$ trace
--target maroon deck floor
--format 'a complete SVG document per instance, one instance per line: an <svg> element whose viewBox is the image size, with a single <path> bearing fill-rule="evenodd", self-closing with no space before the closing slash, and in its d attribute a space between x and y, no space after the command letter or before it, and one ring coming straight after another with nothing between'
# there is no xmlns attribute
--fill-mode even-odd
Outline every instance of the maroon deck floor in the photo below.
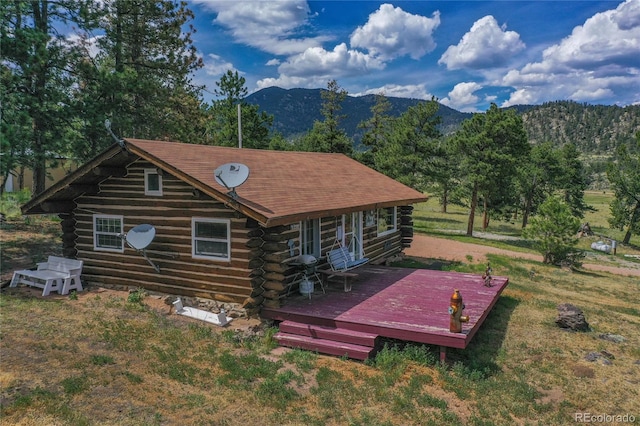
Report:
<svg viewBox="0 0 640 426"><path fill-rule="evenodd" d="M322 325L377 334L384 337L454 348L464 349L478 330L508 283L508 277L494 277L492 287L486 287L480 275L451 272L366 265L357 269L359 277L353 284L351 292L344 292L341 283L331 283L325 295L317 283L311 299L298 295L288 297L280 308L262 308L261 317L280 321L289 320L310 324ZM463 333L450 333L448 307L454 289L459 289L466 306L462 314L470 316L470 321L463 324Z"/></svg>

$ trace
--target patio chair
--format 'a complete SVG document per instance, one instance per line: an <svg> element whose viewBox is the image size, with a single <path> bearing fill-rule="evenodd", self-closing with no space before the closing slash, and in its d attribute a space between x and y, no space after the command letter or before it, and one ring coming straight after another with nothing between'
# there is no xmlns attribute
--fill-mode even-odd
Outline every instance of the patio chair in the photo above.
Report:
<svg viewBox="0 0 640 426"><path fill-rule="evenodd" d="M353 259L351 252L350 247L346 247L339 241L336 239L330 250L327 253L327 260L333 272L345 272L356 268L369 262L369 258L365 257L358 259ZM354 235L351 240L350 246L351 246L356 239Z"/></svg>

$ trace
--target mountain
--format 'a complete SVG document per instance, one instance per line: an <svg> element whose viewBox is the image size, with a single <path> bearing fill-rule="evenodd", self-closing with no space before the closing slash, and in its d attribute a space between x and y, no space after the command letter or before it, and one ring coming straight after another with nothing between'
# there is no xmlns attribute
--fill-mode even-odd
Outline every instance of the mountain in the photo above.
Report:
<svg viewBox="0 0 640 426"><path fill-rule="evenodd" d="M557 147L572 141L584 155L610 156L620 144L626 144L633 152L638 148L634 142L636 133L640 131L640 104L625 107L582 104L570 101L558 101L537 105L521 105L510 107L522 116L525 128L532 144L551 140ZM260 109L274 116L273 130L280 132L286 138L291 138L304 133L311 129L315 120L323 120L320 110L322 104L321 89L286 89L271 87L256 92L245 98L247 103L259 105ZM342 122L343 129L357 144L362 136L362 130L357 128L359 123L370 118L375 99L374 94L358 97L347 96L343 103L341 113L347 116ZM460 112L441 104L438 113L442 120L440 131L445 135L455 132L463 120L470 118L473 114ZM399 116L411 106L415 105L421 100L392 97L387 97L391 105L390 115Z"/></svg>
<svg viewBox="0 0 640 426"><path fill-rule="evenodd" d="M294 137L311 129L315 120L322 120L321 108L322 102L321 93L322 89L284 89L276 87L271 87L257 91L245 98L246 103L259 105L260 110L274 116L273 130L281 133L285 138ZM342 104L342 114L347 116L342 121L342 129L358 143L362 136L362 129L358 129L357 125L371 117L371 108L375 103L375 95L366 95L358 97L348 96ZM470 118L472 114L460 112L441 104L437 114L443 119L439 129L445 134L452 133L464 119ZM410 107L416 105L421 100L415 99L387 97L391 105L391 109L388 114L396 117L400 115Z"/></svg>
<svg viewBox="0 0 640 426"><path fill-rule="evenodd" d="M626 107L582 104L570 101L558 101L546 103L526 110L521 115L531 143L550 141L557 145L573 142L582 153L593 155L602 155L607 156L615 152L616 148L621 145L627 145L633 152L639 148L634 144L635 136L640 130L640 105L632 105Z"/></svg>

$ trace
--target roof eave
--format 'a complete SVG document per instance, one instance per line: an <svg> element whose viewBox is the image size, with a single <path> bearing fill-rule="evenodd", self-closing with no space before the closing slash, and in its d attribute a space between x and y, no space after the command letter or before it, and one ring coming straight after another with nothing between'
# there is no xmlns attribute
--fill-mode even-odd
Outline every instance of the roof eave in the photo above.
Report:
<svg viewBox="0 0 640 426"><path fill-rule="evenodd" d="M410 205L427 201L429 197L423 197L389 201L371 204L355 206L348 208L340 208L301 213L283 216L279 216L268 218L266 222L262 226L269 227L292 224L304 220L308 220L342 215L343 214L389 207Z"/></svg>
<svg viewBox="0 0 640 426"><path fill-rule="evenodd" d="M45 207L48 200L56 194L71 187L76 181L89 173L95 172L101 163L109 159L122 152L122 148L117 144L113 144L93 159L44 191L34 197L21 207L21 212L26 215L33 214L40 214L63 213L70 211L72 203L68 202L62 202L50 205L52 207ZM71 191L76 194L71 196L64 201L71 201L84 193L83 188L80 186L77 192Z"/></svg>

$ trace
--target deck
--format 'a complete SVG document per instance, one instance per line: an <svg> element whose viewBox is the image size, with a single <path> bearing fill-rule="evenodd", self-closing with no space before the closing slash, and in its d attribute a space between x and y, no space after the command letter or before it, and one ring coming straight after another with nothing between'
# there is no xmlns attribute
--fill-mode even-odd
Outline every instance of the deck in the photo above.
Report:
<svg viewBox="0 0 640 426"><path fill-rule="evenodd" d="M359 275L350 292L344 292L341 284L332 282L324 295L317 284L311 299L298 295L287 298L280 308L262 308L261 317L280 321L287 321L373 334L383 337L435 345L439 345L443 352L446 347L464 349L477 332L508 283L508 277L493 277L492 287L485 287L481 275L452 272L367 265L357 269ZM462 313L470 317L469 322L463 324L462 333L450 333L448 307L454 289L459 289L466 307Z"/></svg>

